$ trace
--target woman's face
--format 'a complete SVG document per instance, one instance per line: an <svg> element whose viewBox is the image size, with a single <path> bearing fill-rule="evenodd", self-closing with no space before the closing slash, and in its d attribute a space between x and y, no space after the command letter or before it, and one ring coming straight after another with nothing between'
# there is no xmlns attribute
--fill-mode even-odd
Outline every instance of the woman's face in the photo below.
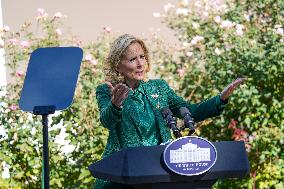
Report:
<svg viewBox="0 0 284 189"><path fill-rule="evenodd" d="M142 47L139 43L135 42L128 46L126 50L125 55L123 56L121 61L117 68L117 71L121 73L123 75L128 86L132 88L135 88L139 82L139 81L144 79L146 67L147 67L147 63L144 51Z"/></svg>

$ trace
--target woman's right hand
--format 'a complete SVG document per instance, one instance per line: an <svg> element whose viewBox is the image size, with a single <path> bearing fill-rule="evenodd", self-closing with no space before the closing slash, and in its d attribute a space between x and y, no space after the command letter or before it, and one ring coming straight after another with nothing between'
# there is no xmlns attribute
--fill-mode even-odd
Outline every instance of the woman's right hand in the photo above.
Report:
<svg viewBox="0 0 284 189"><path fill-rule="evenodd" d="M120 83L116 84L118 85L113 86L110 82L106 82L106 83L109 87L111 91L111 96L112 96L111 98L112 104L119 108L122 104L125 99L127 98L129 93L131 89L124 84Z"/></svg>

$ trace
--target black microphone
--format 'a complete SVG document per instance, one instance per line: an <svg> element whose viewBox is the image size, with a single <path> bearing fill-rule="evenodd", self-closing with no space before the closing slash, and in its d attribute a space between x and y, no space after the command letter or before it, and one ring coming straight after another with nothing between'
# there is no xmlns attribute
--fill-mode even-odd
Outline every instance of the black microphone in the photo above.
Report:
<svg viewBox="0 0 284 189"><path fill-rule="evenodd" d="M179 110L182 117L184 121L184 128L189 128L189 131L188 136L192 135L195 131L194 124L195 124L191 116L191 114L187 108L185 107L181 107Z"/></svg>
<svg viewBox="0 0 284 189"><path fill-rule="evenodd" d="M180 132L176 126L177 124L176 120L173 117L173 115L171 111L168 107L166 107L162 109L161 112L163 116L163 117L166 121L168 127L172 130L175 137L177 138L181 137L181 136Z"/></svg>

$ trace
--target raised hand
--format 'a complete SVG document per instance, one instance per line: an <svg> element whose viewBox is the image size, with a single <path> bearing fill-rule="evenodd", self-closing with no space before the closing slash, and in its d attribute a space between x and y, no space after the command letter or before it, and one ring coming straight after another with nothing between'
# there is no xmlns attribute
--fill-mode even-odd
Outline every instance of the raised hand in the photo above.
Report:
<svg viewBox="0 0 284 189"><path fill-rule="evenodd" d="M109 82L106 82L106 83L109 87L111 91L111 96L112 94L111 100L114 106L115 105L117 107L121 107L121 106L123 102L127 97L131 89L124 84L120 83L114 86Z"/></svg>
<svg viewBox="0 0 284 189"><path fill-rule="evenodd" d="M228 99L232 94L237 87L245 81L245 78L237 78L236 80L231 83L227 86L225 88L221 93L221 99L224 100Z"/></svg>

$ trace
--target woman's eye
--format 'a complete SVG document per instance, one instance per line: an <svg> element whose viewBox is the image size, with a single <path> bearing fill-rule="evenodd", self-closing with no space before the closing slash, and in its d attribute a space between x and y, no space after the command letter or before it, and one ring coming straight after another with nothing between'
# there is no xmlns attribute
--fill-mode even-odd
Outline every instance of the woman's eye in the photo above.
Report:
<svg viewBox="0 0 284 189"><path fill-rule="evenodd" d="M145 55L140 55L140 59L145 59Z"/></svg>
<svg viewBox="0 0 284 189"><path fill-rule="evenodd" d="M135 59L137 58L133 58L128 61L131 63L135 62Z"/></svg>

